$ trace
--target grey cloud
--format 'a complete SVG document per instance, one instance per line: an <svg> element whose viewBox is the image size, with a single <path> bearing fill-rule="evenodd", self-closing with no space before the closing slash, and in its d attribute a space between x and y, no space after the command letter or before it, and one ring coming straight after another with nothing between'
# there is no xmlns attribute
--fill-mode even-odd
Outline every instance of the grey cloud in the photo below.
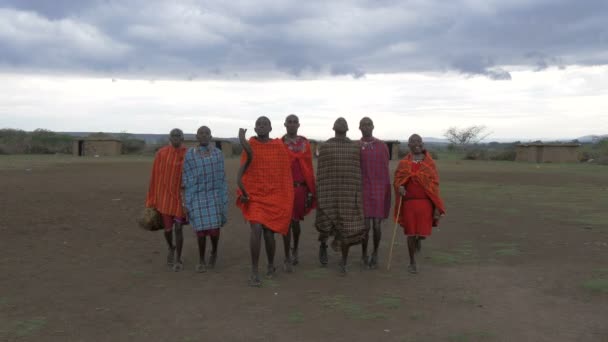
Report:
<svg viewBox="0 0 608 342"><path fill-rule="evenodd" d="M68 1L0 0L0 68L61 72L111 73L123 77L152 77L197 78L240 75L244 77L280 77L280 73L294 77L312 77L325 74L363 77L366 73L393 72L457 71L467 75L483 75L496 80L510 80L509 66L526 67L533 70L542 70L552 66L608 64L605 46L608 41L608 2L597 0L578 2L563 0L465 1L375 1L335 2L317 1L287 3L268 0L229 2L193 0L181 1L106 0Z"/></svg>
<svg viewBox="0 0 608 342"><path fill-rule="evenodd" d="M331 67L331 74L334 75L351 75L352 77L357 79L362 77L365 76L365 73L357 68L353 66L349 65L335 65Z"/></svg>

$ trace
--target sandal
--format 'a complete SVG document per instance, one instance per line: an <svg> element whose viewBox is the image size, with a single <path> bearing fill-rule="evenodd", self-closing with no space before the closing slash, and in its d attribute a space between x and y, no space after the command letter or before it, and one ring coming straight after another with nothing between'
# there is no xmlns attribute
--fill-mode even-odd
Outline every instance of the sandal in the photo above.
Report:
<svg viewBox="0 0 608 342"><path fill-rule="evenodd" d="M284 262L284 268L285 272L290 273L294 272L293 271L293 265L291 260L287 259Z"/></svg>
<svg viewBox="0 0 608 342"><path fill-rule="evenodd" d="M345 276L347 273L347 268L345 263L341 262L339 264L339 272L341 276Z"/></svg>
<svg viewBox="0 0 608 342"><path fill-rule="evenodd" d="M206 267L205 263L199 263L198 265L197 263L195 270L199 273L205 273L207 271L207 267Z"/></svg>
<svg viewBox="0 0 608 342"><path fill-rule="evenodd" d="M183 263L182 261L179 261L175 262L173 266L173 270L174 272L178 272L182 270L183 268Z"/></svg>
<svg viewBox="0 0 608 342"><path fill-rule="evenodd" d="M368 266L371 269L376 269L378 268L377 255L373 254L370 259Z"/></svg>
<svg viewBox="0 0 608 342"><path fill-rule="evenodd" d="M249 277L248 284L251 287L261 287L262 283L257 274L253 274Z"/></svg>
<svg viewBox="0 0 608 342"><path fill-rule="evenodd" d="M273 265L268 265L268 269L266 274L266 278L271 279L273 278L276 272L276 267Z"/></svg>
<svg viewBox="0 0 608 342"><path fill-rule="evenodd" d="M215 268L216 261L217 257L217 253L213 254L211 254L209 260L209 268L213 269L214 268Z"/></svg>
<svg viewBox="0 0 608 342"><path fill-rule="evenodd" d="M176 248L174 247L170 247L168 251L167 260L167 264L168 266L172 266L174 264L175 260L175 252Z"/></svg>
<svg viewBox="0 0 608 342"><path fill-rule="evenodd" d="M297 266L299 262L298 257L298 249L293 248L291 249L292 257L292 265Z"/></svg>

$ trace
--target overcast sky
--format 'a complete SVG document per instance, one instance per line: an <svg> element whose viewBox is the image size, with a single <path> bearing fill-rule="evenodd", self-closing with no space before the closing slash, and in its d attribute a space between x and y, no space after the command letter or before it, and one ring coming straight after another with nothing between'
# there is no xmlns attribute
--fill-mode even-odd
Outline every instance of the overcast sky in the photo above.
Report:
<svg viewBox="0 0 608 342"><path fill-rule="evenodd" d="M44 128L60 131L126 131L138 133L164 133L176 126L193 133L199 125L209 125L217 137L235 136L239 126L252 129L255 118L265 114L274 121L274 137L283 133L282 121L288 112L300 115L301 133L314 138L328 138L335 117L347 117L353 137L359 137L358 120L366 115L374 119L377 137L400 140L415 132L438 138L450 126L486 125L492 133L489 139L573 138L587 134L608 134L608 1L515 0L395 1L390 0L285 2L261 0L251 1L37 0L0 0L0 127L27 129Z"/></svg>

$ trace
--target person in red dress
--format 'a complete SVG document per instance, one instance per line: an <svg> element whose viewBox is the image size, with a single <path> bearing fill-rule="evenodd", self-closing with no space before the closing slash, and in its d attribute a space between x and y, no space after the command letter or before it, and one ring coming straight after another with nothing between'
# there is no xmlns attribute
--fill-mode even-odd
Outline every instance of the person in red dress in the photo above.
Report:
<svg viewBox="0 0 608 342"><path fill-rule="evenodd" d="M289 232L284 236L285 262L285 268L289 273L291 270L291 265L298 265L298 251L300 232L301 230L300 223L311 210L316 207L316 190L314 173L312 161L312 150L309 142L305 137L298 135L298 130L300 126L299 119L296 115L291 114L286 117L284 125L286 129L286 133L282 138L285 145L291 158L291 167L294 185L294 200L293 209ZM293 248L291 248L291 237L293 237Z"/></svg>
<svg viewBox="0 0 608 342"><path fill-rule="evenodd" d="M409 152L400 162L395 172L394 183L397 198L395 210L395 214L400 213L396 219L403 228L407 239L410 262L407 270L412 273L417 273L415 254L421 250L421 240L431 235L432 227L437 225L439 220L445 213L444 204L439 194L439 177L435 163L430 155L424 148L422 138L417 134L413 134L408 141Z"/></svg>

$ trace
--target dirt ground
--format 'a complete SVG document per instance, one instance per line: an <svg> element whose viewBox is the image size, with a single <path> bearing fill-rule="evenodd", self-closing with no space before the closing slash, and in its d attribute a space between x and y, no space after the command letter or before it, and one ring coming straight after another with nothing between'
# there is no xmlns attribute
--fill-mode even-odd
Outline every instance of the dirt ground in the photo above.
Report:
<svg viewBox="0 0 608 342"><path fill-rule="evenodd" d="M232 196L228 224L222 231L217 269L203 274L194 273L197 251L193 233L186 227L184 254L185 270L175 274L164 264L166 251L161 232L142 232L134 222L143 205L151 166L150 159L69 160L63 163L0 162L0 232L0 341L444 341L608 341L608 181L608 168L587 166L564 167L528 164L439 161L443 195L449 211L440 228L424 243L417 275L408 274L405 240L399 229L392 270L385 269L393 223L385 221L380 256L381 270L361 270L359 246L352 250L348 276L340 277L337 271L338 254L330 254L330 268L319 268L313 214L304 221L299 264L294 274L281 273L258 289L245 286L249 272L248 229L233 201L237 159L226 161ZM277 263L282 262L282 244L277 236Z"/></svg>

